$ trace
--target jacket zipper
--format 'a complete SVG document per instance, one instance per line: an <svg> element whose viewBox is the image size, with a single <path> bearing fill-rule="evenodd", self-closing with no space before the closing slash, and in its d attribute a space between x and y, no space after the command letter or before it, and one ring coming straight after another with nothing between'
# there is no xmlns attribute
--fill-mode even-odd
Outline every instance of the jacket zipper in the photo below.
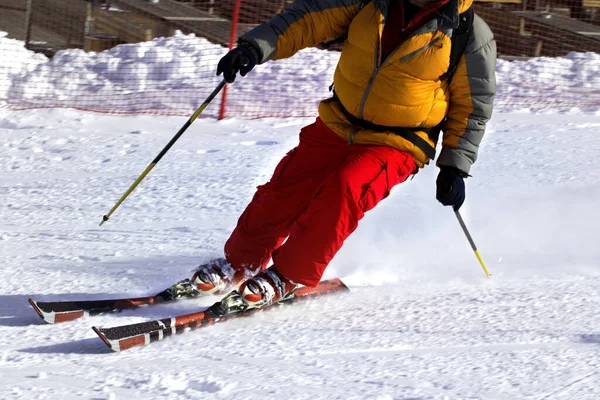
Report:
<svg viewBox="0 0 600 400"><path fill-rule="evenodd" d="M379 64L381 40L381 34L378 32L378 40L376 48L374 64L374 71L369 81L362 98L359 110L359 118L364 120L364 111L367 99L374 83L374 81L379 71L392 56L401 46L405 42L417 34L425 33L425 26L409 35L404 41L391 52L381 64ZM426 45L401 58L400 61L404 61L426 50L437 43L440 39L440 36L430 42Z"/></svg>
<svg viewBox="0 0 600 400"><path fill-rule="evenodd" d="M379 36L378 39L374 60L374 71L372 75L369 80L368 84L362 97L359 112L359 118L364 120L364 110L368 96L374 83L374 81L379 71L380 66L379 65L380 48L381 40Z"/></svg>

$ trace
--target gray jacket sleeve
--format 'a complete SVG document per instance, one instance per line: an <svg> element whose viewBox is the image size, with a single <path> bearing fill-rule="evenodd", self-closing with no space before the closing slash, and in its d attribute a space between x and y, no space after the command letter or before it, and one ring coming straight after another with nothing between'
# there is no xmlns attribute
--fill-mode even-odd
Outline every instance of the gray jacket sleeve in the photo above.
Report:
<svg viewBox="0 0 600 400"><path fill-rule="evenodd" d="M351 21L359 10L361 0L296 0L281 13L274 16L267 22L256 27L239 38L239 42L245 42L260 50L260 64L272 59L280 59L290 57L301 49L315 46L319 43L333 40L346 34Z"/></svg>
<svg viewBox="0 0 600 400"><path fill-rule="evenodd" d="M468 174L472 165L476 161L479 145L485 133L486 125L492 114L493 102L496 89L495 71L496 59L496 44L491 31L488 26L479 16L475 15L472 30L466 48L450 85L450 103L446 121L443 130L443 138L442 149L437 160L438 167L447 166L456 168L464 173Z"/></svg>

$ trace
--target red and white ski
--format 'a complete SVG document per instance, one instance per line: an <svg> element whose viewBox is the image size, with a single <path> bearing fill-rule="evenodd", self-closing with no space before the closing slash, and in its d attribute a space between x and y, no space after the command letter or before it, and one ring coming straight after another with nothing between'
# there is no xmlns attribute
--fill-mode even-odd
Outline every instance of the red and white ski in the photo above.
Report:
<svg viewBox="0 0 600 400"><path fill-rule="evenodd" d="M339 278L323 281L315 288L301 287L277 303L262 308L224 314L217 311L222 302L218 302L204 311L163 319L109 328L103 328L93 327L94 332L101 338L108 347L115 351L127 350L133 347L142 346L161 340L166 337L183 333L235 318L246 317L258 311L266 310L284 303L291 303L350 290Z"/></svg>
<svg viewBox="0 0 600 400"><path fill-rule="evenodd" d="M81 301L38 302L29 298L29 302L37 313L44 321L52 324L70 321L88 316L92 316L104 313L112 313L124 310L138 308L138 307L171 302L186 298L197 298L198 292L188 278L155 295L144 297L113 299Z"/></svg>

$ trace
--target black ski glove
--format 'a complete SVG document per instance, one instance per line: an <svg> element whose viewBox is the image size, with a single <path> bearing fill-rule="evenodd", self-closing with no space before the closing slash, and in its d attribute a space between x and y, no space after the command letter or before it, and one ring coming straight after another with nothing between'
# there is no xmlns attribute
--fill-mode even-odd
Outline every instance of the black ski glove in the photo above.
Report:
<svg viewBox="0 0 600 400"><path fill-rule="evenodd" d="M457 212L465 201L465 190L464 177L468 175L457 169L450 167L441 167L436 182L437 187L436 194L436 199L445 206L453 206L454 210Z"/></svg>
<svg viewBox="0 0 600 400"><path fill-rule="evenodd" d="M259 56L258 52L250 43L239 43L238 47L231 50L219 61L217 69L217 75L223 74L223 78L229 83L233 83L239 70L241 76L244 76L254 68L258 60Z"/></svg>

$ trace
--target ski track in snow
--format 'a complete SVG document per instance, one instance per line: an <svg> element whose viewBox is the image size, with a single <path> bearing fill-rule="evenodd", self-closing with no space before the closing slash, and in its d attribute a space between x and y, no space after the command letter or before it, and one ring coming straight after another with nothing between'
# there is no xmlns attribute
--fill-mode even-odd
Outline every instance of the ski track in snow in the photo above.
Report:
<svg viewBox="0 0 600 400"><path fill-rule="evenodd" d="M435 168L429 167L395 190L387 201L368 214L327 271L326 278L339 276L351 286L351 293L290 306L222 324L121 353L111 353L89 327L110 326L192 312L215 301L214 297L95 317L55 326L44 324L27 304L29 296L39 300L99 298L154 293L187 276L198 263L217 255L256 186L266 181L280 157L297 143L298 130L311 119L243 121L198 120L101 228L100 220L187 119L181 117L107 116L66 110L0 111L0 270L0 399L127 399L131 398L248 399L600 399L600 280L599 255L600 220L597 206L600 193L598 115L499 113L493 117L469 186L463 214L494 278L486 279L451 212L437 204L434 197Z"/></svg>

